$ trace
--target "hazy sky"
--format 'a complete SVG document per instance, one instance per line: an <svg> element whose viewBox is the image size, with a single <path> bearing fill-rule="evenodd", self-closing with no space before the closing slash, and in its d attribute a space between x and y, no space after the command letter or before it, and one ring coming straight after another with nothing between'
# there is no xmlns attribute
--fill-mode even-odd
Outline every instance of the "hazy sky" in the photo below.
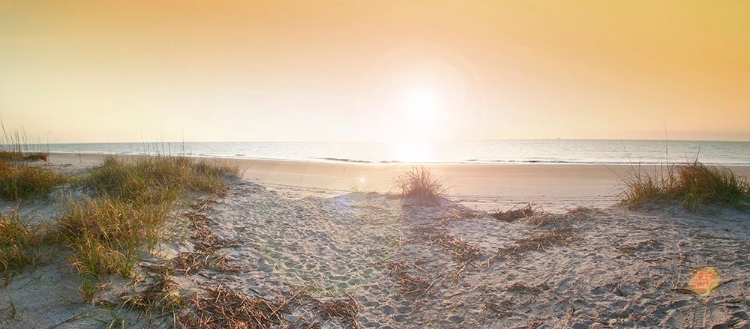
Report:
<svg viewBox="0 0 750 329"><path fill-rule="evenodd" d="M29 136L52 142L185 141L344 141L355 140L571 138L664 139L665 124L671 139L750 140L750 1L600 1L277 1L202 1L0 0L0 113L7 129L23 128Z"/></svg>

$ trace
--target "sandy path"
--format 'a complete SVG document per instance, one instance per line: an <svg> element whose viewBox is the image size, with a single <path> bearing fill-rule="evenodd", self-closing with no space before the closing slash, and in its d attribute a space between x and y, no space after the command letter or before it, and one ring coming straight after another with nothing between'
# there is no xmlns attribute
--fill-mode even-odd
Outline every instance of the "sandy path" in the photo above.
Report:
<svg viewBox="0 0 750 329"><path fill-rule="evenodd" d="M380 194L355 193L332 198L287 199L259 185L244 182L234 185L228 196L207 213L218 239L237 242L240 246L220 249L230 257L230 264L242 268L241 274L204 269L185 279L187 284L202 287L221 285L250 295L282 300L285 293L299 288L318 298L352 296L361 307L355 319L363 327L508 327L538 324L548 327L586 328L600 326L699 327L747 323L750 305L745 297L750 291L750 260L747 255L749 214L732 212L708 217L688 214L677 208L651 213L633 212L618 208L574 210L566 214L504 222L447 201L437 206L423 206ZM686 287L691 271L702 266L716 266L726 283L708 297L699 297L672 290ZM325 327L346 326L343 319L322 320L313 308L301 305L284 317L291 324L298 327L321 320ZM546 242L537 239L547 234L557 237ZM523 244L536 238L536 245ZM547 223L539 227L537 221L544 219Z"/></svg>

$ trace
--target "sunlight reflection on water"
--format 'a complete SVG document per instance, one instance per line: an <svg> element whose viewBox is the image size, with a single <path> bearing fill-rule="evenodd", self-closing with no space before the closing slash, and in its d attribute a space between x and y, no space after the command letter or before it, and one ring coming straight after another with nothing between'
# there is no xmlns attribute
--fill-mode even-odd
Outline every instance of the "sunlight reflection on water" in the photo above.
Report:
<svg viewBox="0 0 750 329"><path fill-rule="evenodd" d="M435 161L434 149L431 142L393 142L388 144L388 153L393 160L401 162L431 162Z"/></svg>

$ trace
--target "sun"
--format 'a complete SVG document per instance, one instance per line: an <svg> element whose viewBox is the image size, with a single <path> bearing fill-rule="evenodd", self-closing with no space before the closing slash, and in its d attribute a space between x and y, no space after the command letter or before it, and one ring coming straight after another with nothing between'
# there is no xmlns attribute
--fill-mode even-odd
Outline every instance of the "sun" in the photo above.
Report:
<svg viewBox="0 0 750 329"><path fill-rule="evenodd" d="M411 121L415 123L433 121L439 114L442 103L440 94L433 88L422 86L407 88L404 96L405 100L405 110Z"/></svg>
<svg viewBox="0 0 750 329"><path fill-rule="evenodd" d="M457 61L446 61L434 58L421 53L416 53L381 65L368 76L367 83L363 85L358 100L358 109L362 114L360 134L366 139L386 143L420 142L444 140L457 135L466 120L472 119L476 116L467 116L463 113L473 114L476 110L474 98L469 98L469 85L465 77L466 69L461 67Z"/></svg>
<svg viewBox="0 0 750 329"><path fill-rule="evenodd" d="M399 133L398 137L403 141L424 141L433 140L439 136L445 125L445 115L448 109L448 103L445 97L445 91L438 85L430 84L429 81L420 81L417 83L406 84L401 90L401 94L397 106L398 113L396 122L398 123L390 128L398 128Z"/></svg>
<svg viewBox="0 0 750 329"><path fill-rule="evenodd" d="M427 86L409 86L404 91L402 105L402 112L409 122L413 127L421 127L433 124L441 115L445 105L445 101L437 89Z"/></svg>

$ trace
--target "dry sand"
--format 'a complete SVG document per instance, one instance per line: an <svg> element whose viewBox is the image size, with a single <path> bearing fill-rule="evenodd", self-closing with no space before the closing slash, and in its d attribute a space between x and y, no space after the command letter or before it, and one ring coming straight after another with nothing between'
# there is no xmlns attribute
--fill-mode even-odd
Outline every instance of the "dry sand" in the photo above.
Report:
<svg viewBox="0 0 750 329"><path fill-rule="evenodd" d="M435 204L424 204L372 191L387 191L394 173L409 167L394 165L303 163L238 159L246 179L234 181L228 194L200 211L219 246L216 252L227 256L224 266L214 264L173 276L183 291L201 293L220 287L281 302L293 297L286 312L282 312L283 324L298 328L314 323L326 328L359 326L384 328L465 327L605 328L610 327L750 327L750 255L750 213L712 207L700 214L687 213L678 206L662 206L649 210L629 210L615 204L622 167L582 166L535 166L431 165L433 172L450 179L452 196ZM52 263L16 276L0 294L0 327L42 327L75 328L100 327L113 318L123 318L131 327L168 326L168 318L149 324L132 312L82 304L72 269ZM684 293L693 270L710 265L719 271L723 284L707 297ZM512 221L497 220L483 210L508 209L525 201L534 201L546 211ZM183 252L195 252L198 240L185 239L168 242L156 257L148 257L144 264L161 264ZM51 221L60 210L53 198L20 204L21 213ZM50 162L58 168L71 170L100 163L101 157L55 155ZM344 303L353 299L359 311L348 314L326 314L321 303ZM130 287L115 280L99 298L111 300ZM349 192L353 179L361 183L356 193ZM11 298L19 315L12 318ZM3 213L16 205L2 204Z"/></svg>

